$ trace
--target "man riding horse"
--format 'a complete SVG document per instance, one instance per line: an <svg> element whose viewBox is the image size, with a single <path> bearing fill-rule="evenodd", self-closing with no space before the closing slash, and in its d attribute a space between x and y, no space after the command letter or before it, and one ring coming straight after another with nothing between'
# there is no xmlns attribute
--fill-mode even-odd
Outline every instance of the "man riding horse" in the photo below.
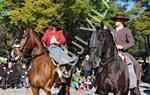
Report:
<svg viewBox="0 0 150 95"><path fill-rule="evenodd" d="M124 52L122 53L126 55L124 56L127 56L132 62L134 66L137 79L137 87L133 88L138 90L136 90L136 95L140 95L139 89L138 87L140 78L140 74L141 68L139 64L133 56L126 51L135 45L134 42L134 38L133 38L131 30L128 28L124 27L124 22L130 20L122 14L116 14L115 16L110 19L113 20L115 22L116 28L117 29L113 29L112 32L114 41L116 45L116 47L118 50L119 51Z"/></svg>

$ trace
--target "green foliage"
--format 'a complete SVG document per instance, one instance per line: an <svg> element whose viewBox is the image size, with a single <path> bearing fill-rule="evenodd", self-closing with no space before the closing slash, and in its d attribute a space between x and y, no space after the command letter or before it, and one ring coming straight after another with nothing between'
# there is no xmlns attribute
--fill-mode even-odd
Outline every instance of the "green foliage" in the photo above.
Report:
<svg viewBox="0 0 150 95"><path fill-rule="evenodd" d="M150 49L146 49L150 47L146 47L149 42L148 39L146 42L146 35L150 35L150 23L149 25L150 20L149 15L150 17L150 11L146 11L148 10L147 4L144 4L150 2L147 0L141 0L135 3L135 7L129 12L127 13L132 17L133 17L131 21L130 22L129 26L133 32L134 33L134 37L136 42L136 46L132 49L130 50L134 55L143 57L148 56L147 53L148 55L148 51L145 51Z"/></svg>
<svg viewBox="0 0 150 95"><path fill-rule="evenodd" d="M57 4L51 1L54 1L52 0L15 0L11 1L5 0L4 1L5 6L10 7L9 14L8 12L7 17L8 15L11 21L11 23L16 23L17 25L17 21L21 21L20 20L26 23L26 24L30 24L30 25L34 26L36 32L43 32L43 29L48 26L48 24L54 16L57 19L59 19L61 15L58 10L60 10L61 4Z"/></svg>
<svg viewBox="0 0 150 95"><path fill-rule="evenodd" d="M150 17L149 19L150 12L143 12L143 13L139 15L141 16L137 19L133 20L133 24L132 22L134 29L135 27L136 32L137 31L142 35L150 35L150 26L149 21L150 23Z"/></svg>
<svg viewBox="0 0 150 95"><path fill-rule="evenodd" d="M135 17L132 22L132 25L134 26L132 26L134 29L135 30L138 32L140 33L138 34L145 35L150 35L150 23L149 25L150 20L149 15L150 17L150 9L148 8L150 8L149 4L149 0L141 0L137 2L136 1L135 6L131 12L134 17Z"/></svg>
<svg viewBox="0 0 150 95"><path fill-rule="evenodd" d="M1 42L0 47L0 51L4 51L3 52L7 51L11 48L12 44L11 46L12 42L12 33L7 32L8 30L6 27L6 26L3 21L3 20L0 19L0 44Z"/></svg>

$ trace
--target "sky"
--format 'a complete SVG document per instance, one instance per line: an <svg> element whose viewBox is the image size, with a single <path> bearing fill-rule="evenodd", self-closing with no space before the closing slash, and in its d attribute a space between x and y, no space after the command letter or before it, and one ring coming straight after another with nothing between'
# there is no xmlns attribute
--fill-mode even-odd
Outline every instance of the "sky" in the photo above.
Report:
<svg viewBox="0 0 150 95"><path fill-rule="evenodd" d="M116 4L119 5L123 6L124 5L128 6L126 7L128 12L129 11L134 7L134 2L137 0L129 0L129 2L124 2L120 0L117 0Z"/></svg>

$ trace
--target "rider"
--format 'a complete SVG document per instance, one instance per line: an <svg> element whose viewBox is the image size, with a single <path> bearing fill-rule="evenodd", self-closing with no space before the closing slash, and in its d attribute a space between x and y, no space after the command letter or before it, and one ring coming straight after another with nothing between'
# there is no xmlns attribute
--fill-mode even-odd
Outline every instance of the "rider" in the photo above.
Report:
<svg viewBox="0 0 150 95"><path fill-rule="evenodd" d="M45 47L46 45L50 53L50 55L58 64L59 65L66 64L71 62L74 61L68 54L64 52L62 48L60 46L64 44L65 42L65 38L63 34L63 31L62 30L58 30L58 27L59 25L57 20L52 20L52 29L47 29L45 32L43 38L42 36L42 41Z"/></svg>
<svg viewBox="0 0 150 95"><path fill-rule="evenodd" d="M137 83L139 86L140 74L141 69L140 65L132 55L127 52L127 50L134 46L135 45L134 42L134 38L133 38L131 30L128 28L124 27L124 22L130 20L122 14L116 14L115 16L110 19L113 20L115 22L116 28L117 29L113 29L112 32L115 44L116 44L116 48L120 51L124 52L124 53L128 58L129 56L129 58L132 62L134 66L137 78ZM136 95L138 95L141 93L139 91L137 87L137 93L139 93L139 94Z"/></svg>
<svg viewBox="0 0 150 95"><path fill-rule="evenodd" d="M57 20L52 20L51 25L52 25L52 29L47 29L45 32L43 37L42 38L42 42L44 45L45 46L46 46L49 52L51 57L54 59L57 64L57 66L60 66L65 64L69 64L75 60L72 58L64 51L63 50L60 46L64 44L65 42L65 38L63 34L63 31L61 30L57 30L60 28L58 27L59 25ZM64 82L62 73L65 73L62 71L58 68L57 67L57 72L59 77L62 82Z"/></svg>

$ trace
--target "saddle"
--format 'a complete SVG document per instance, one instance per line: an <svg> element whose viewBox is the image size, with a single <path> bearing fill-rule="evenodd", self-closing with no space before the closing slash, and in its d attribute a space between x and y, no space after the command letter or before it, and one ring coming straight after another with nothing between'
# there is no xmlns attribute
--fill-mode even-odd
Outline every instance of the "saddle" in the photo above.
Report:
<svg viewBox="0 0 150 95"><path fill-rule="evenodd" d="M129 57L124 54L123 52L119 51L118 50L118 54L121 59L127 64L131 64L132 62Z"/></svg>
<svg viewBox="0 0 150 95"><path fill-rule="evenodd" d="M124 54L123 52L119 51L118 54L121 59L126 63L128 69L129 75L130 84L129 85L129 89L133 89L133 88L137 87L137 79L134 68L133 63L129 58L129 57Z"/></svg>

